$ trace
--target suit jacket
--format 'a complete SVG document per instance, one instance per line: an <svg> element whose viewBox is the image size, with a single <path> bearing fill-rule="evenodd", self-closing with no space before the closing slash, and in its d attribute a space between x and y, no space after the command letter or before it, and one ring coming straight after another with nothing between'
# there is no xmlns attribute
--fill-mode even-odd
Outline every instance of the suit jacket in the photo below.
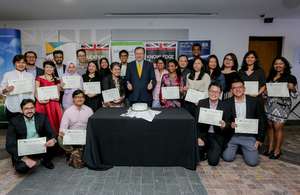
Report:
<svg viewBox="0 0 300 195"><path fill-rule="evenodd" d="M225 138L229 131L228 132L231 123L230 119L231 115L230 109L228 105L224 102L220 100L218 101L217 110L221 110L223 111L223 115L222 120L224 120L226 124L223 130L221 127L217 126L213 126L216 139L220 146L224 149L226 149L228 143ZM201 139L207 135L210 127L211 125L200 123L198 123L198 122L200 107L206 108L210 108L209 102L209 98L205 98L207 99L200 100L198 103L198 105L196 111L195 120L197 123L197 134L198 138L202 138Z"/></svg>
<svg viewBox="0 0 300 195"><path fill-rule="evenodd" d="M136 62L135 60L127 64L127 67L125 81L125 85L127 85L127 81L132 85L132 89L129 93L129 101L137 101L140 95L140 100L145 101L153 101L152 91L156 86L156 79L154 71L154 68L152 63L144 60L143 65L141 78L140 79L138 73L137 69ZM152 89L150 90L147 89L148 85L149 84L152 79Z"/></svg>
<svg viewBox="0 0 300 195"><path fill-rule="evenodd" d="M40 76L45 74L43 69L40 68L36 66L36 77Z"/></svg>
<svg viewBox="0 0 300 195"><path fill-rule="evenodd" d="M6 149L9 154L18 162L25 156L18 156L18 152L17 141L19 139L26 139L27 137L27 131L25 122L24 117L21 113L20 115L12 119L9 123L6 139ZM36 130L40 137L47 137L47 140L54 138L57 139L57 134L47 117L46 114L42 113L37 113L36 111L35 116L35 124Z"/></svg>
<svg viewBox="0 0 300 195"><path fill-rule="evenodd" d="M57 73L57 68L55 68L54 73L55 76L59 78L58 71ZM65 72L66 66L67 65L63 64L63 75Z"/></svg>
<svg viewBox="0 0 300 195"><path fill-rule="evenodd" d="M259 119L259 124L258 133L256 136L256 140L260 142L263 142L267 129L267 122L264 110L263 109L259 98L256 98L251 96L245 95L246 99L246 118L249 119ZM234 122L236 117L235 103L235 99L236 98L232 97L225 100L224 100L230 107L232 114L231 122ZM234 129L231 129L230 134L228 138L230 140L232 136L234 133Z"/></svg>

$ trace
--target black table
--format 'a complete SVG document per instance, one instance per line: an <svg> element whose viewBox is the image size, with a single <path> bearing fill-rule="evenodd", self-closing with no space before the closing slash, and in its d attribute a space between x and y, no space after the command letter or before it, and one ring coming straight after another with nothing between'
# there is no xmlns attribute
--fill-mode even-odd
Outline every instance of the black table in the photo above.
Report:
<svg viewBox="0 0 300 195"><path fill-rule="evenodd" d="M86 165L93 169L107 169L113 166L181 166L194 170L196 169L196 164L199 160L198 146L197 142L196 125L193 117L183 108L168 108L152 109L162 111L158 116L157 114L151 123L143 119L141 119L119 116L123 113L126 113L127 108L100 108L96 113L89 118L87 130L87 140L83 155L83 160Z"/></svg>

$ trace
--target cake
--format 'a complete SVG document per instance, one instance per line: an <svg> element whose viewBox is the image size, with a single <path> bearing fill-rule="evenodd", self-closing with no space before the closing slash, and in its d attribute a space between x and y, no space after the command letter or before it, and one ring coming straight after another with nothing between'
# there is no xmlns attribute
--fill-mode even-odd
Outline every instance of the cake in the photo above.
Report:
<svg viewBox="0 0 300 195"><path fill-rule="evenodd" d="M148 107L146 103L134 103L131 108L133 111L144 111L148 109Z"/></svg>

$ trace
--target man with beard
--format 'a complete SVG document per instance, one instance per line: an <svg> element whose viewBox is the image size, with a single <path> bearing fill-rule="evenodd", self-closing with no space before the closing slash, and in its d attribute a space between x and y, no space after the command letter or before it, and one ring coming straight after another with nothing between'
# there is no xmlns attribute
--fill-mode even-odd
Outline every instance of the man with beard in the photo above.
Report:
<svg viewBox="0 0 300 195"><path fill-rule="evenodd" d="M187 68L188 69L190 69L190 71L193 67L194 60L197 56L198 57L201 59L203 65L205 66L206 64L206 60L205 60L200 57L202 50L202 48L200 44L199 43L195 43L192 48L193 59L189 60L188 63L189 61Z"/></svg>
<svg viewBox="0 0 300 195"><path fill-rule="evenodd" d="M53 56L56 66L55 70L54 71L54 75L60 79L61 81L62 77L62 76L65 72L66 66L67 65L63 64L64 57L63 56L63 51L59 50L57 50L53 52Z"/></svg>
<svg viewBox="0 0 300 195"><path fill-rule="evenodd" d="M6 140L6 149L8 153L12 155L12 161L16 171L21 173L26 172L30 169L36 165L36 161L31 158L41 158L41 164L49 169L53 169L54 167L53 163L50 161L54 153L56 148L54 147L57 141L57 134L47 118L46 114L41 113L37 113L35 109L35 102L31 99L23 99L20 105L22 114L12 119L9 123ZM48 141L44 144L47 148L47 152L42 154L31 155L25 156L18 156L18 147L17 143L19 139L24 139L39 138L42 137L46 137Z"/></svg>
<svg viewBox="0 0 300 195"><path fill-rule="evenodd" d="M32 51L29 51L24 54L26 65L26 71L33 74L35 78L44 74L44 70L40 68L35 65L37 57L37 54L36 53Z"/></svg>

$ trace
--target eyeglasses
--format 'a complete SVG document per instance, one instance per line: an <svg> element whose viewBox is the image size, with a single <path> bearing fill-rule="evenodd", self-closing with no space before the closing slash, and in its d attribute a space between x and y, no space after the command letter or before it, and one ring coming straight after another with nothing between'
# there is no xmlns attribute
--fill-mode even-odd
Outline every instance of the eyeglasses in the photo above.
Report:
<svg viewBox="0 0 300 195"><path fill-rule="evenodd" d="M22 109L26 110L24 111L32 110L36 108L34 107L27 107Z"/></svg>
<svg viewBox="0 0 300 195"><path fill-rule="evenodd" d="M62 59L64 57L55 57L55 59Z"/></svg>
<svg viewBox="0 0 300 195"><path fill-rule="evenodd" d="M78 55L78 57L86 57L86 55Z"/></svg>
<svg viewBox="0 0 300 195"><path fill-rule="evenodd" d="M244 86L235 86L237 87L232 87L233 90L240 89L244 88Z"/></svg>
<svg viewBox="0 0 300 195"><path fill-rule="evenodd" d="M119 57L128 57L128 55L122 55Z"/></svg>
<svg viewBox="0 0 300 195"><path fill-rule="evenodd" d="M34 59L35 59L35 56L28 56L25 58Z"/></svg>
<svg viewBox="0 0 300 195"><path fill-rule="evenodd" d="M135 55L144 55L144 53L135 53Z"/></svg>
<svg viewBox="0 0 300 195"><path fill-rule="evenodd" d="M85 97L83 96L76 96L73 98L78 99L83 99Z"/></svg>
<svg viewBox="0 0 300 195"><path fill-rule="evenodd" d="M218 94L222 92L217 91L209 90L209 92L213 94Z"/></svg>
<svg viewBox="0 0 300 195"><path fill-rule="evenodd" d="M225 58L225 60L230 61L234 62L233 61L233 59Z"/></svg>

